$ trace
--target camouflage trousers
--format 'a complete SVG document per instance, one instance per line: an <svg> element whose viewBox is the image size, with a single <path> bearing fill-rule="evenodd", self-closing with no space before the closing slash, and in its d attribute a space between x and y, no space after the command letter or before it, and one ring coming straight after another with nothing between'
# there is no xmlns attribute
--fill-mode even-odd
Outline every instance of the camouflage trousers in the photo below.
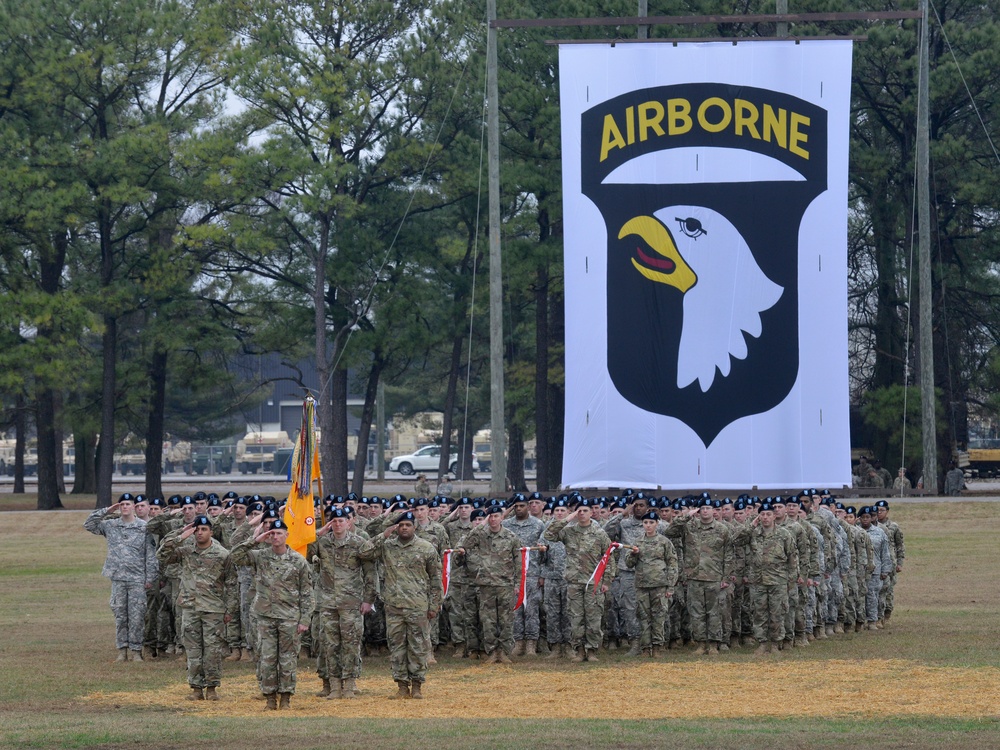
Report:
<svg viewBox="0 0 1000 750"><path fill-rule="evenodd" d="M166 579L161 579L158 592L156 597L157 607L155 614L155 637L158 650L165 650L168 645L174 644L176 637L176 624L174 618L174 606L170 599L170 584Z"/></svg>
<svg viewBox="0 0 1000 750"><path fill-rule="evenodd" d="M146 607L147 602L145 585L141 582L137 583L124 581L112 580L110 606L115 619L116 629L116 647L134 650L141 650L143 645Z"/></svg>
<svg viewBox="0 0 1000 750"><path fill-rule="evenodd" d="M803 603L804 615L804 627L806 631L811 632L815 626L815 615L817 604L817 596L818 586L808 586L806 593L806 598Z"/></svg>
<svg viewBox="0 0 1000 750"><path fill-rule="evenodd" d="M267 695L277 693L295 693L296 676L300 642L296 621L262 617L258 617L258 652L257 671L261 692Z"/></svg>
<svg viewBox="0 0 1000 750"><path fill-rule="evenodd" d="M187 659L187 674L188 684L193 688L216 687L220 685L221 679L225 626L223 613L204 613L191 609L183 609L181 635Z"/></svg>
<svg viewBox="0 0 1000 750"><path fill-rule="evenodd" d="M640 644L642 648L649 648L663 645L666 637L665 630L669 600L667 587L635 588L637 609L637 617L640 629Z"/></svg>
<svg viewBox="0 0 1000 750"><path fill-rule="evenodd" d="M514 623L513 600L513 589L509 586L477 586L479 617L482 628L482 650L490 655L498 648L509 655L513 650L513 627Z"/></svg>
<svg viewBox="0 0 1000 750"><path fill-rule="evenodd" d="M426 611L397 608L385 605L386 631L390 652L390 665L394 681L421 683L425 682L428 658L431 651L430 632L430 622Z"/></svg>
<svg viewBox="0 0 1000 750"><path fill-rule="evenodd" d="M153 649L158 649L159 645L157 633L158 615L161 596L159 588L159 582L155 582L152 588L146 590L146 607L144 619L144 626L143 645L148 648Z"/></svg>
<svg viewBox="0 0 1000 750"><path fill-rule="evenodd" d="M465 615L464 626L464 633L467 651L474 652L482 650L483 631L479 613L478 588L470 583L461 587L462 608Z"/></svg>
<svg viewBox="0 0 1000 750"><path fill-rule="evenodd" d="M719 603L721 627L721 642L728 643L733 632L733 606L735 598L736 585L730 581L730 584L724 589L720 588L718 593L720 601Z"/></svg>
<svg viewBox="0 0 1000 750"><path fill-rule="evenodd" d="M444 601L444 612L448 619L452 642L456 645L461 645L467 643L467 631L469 627L470 614L466 611L467 601L467 590L468 584L463 581L458 583L454 579L450 582L448 594Z"/></svg>
<svg viewBox="0 0 1000 750"><path fill-rule="evenodd" d="M688 580L687 585L687 603L689 614L692 640L699 642L711 641L718 642L722 641L721 597L720 592L721 585L720 581L710 581Z"/></svg>
<svg viewBox="0 0 1000 750"><path fill-rule="evenodd" d="M573 648L584 648L595 651L601 647L603 638L602 623L604 614L605 596L599 591L595 593L594 586L589 584L567 583L567 609L571 634L570 643Z"/></svg>
<svg viewBox="0 0 1000 750"><path fill-rule="evenodd" d="M637 592L635 584L635 573L628 571L620 571L610 587L611 613L607 634L609 638L627 639L631 640L640 637L640 628L637 607Z"/></svg>
<svg viewBox="0 0 1000 750"><path fill-rule="evenodd" d="M789 587L786 582L774 585L756 584L751 585L751 594L753 601L753 614L754 637L759 642L771 641L778 644L785 639L785 619L788 608L788 599Z"/></svg>
<svg viewBox="0 0 1000 750"><path fill-rule="evenodd" d="M182 626L182 609L178 606L177 601L180 590L180 578L168 577L162 593L167 601L169 610L169 631L170 639L167 643L172 643L178 646L182 646L181 636Z"/></svg>
<svg viewBox="0 0 1000 750"><path fill-rule="evenodd" d="M690 620L687 605L687 583L679 581L674 590L674 595L669 608L668 615L670 633L672 639L691 640Z"/></svg>
<svg viewBox="0 0 1000 750"><path fill-rule="evenodd" d="M892 613L894 604L894 589L896 578L896 574L894 568L883 582L879 597L879 618L881 619Z"/></svg>
<svg viewBox="0 0 1000 750"><path fill-rule="evenodd" d="M863 612L859 615L859 596L857 579L857 575L853 571L848 576L845 586L844 609L844 616L843 621L846 626L852 626L865 620Z"/></svg>
<svg viewBox="0 0 1000 750"><path fill-rule="evenodd" d="M363 617L358 606L324 609L318 613L319 626L316 641L321 652L318 658L318 674L323 679L344 679L361 677L361 644L363 632Z"/></svg>
<svg viewBox="0 0 1000 750"><path fill-rule="evenodd" d="M540 635L539 613L542 602L542 592L538 584L538 575L529 575L526 580L524 604L513 613L513 640L538 640Z"/></svg>
<svg viewBox="0 0 1000 750"><path fill-rule="evenodd" d="M240 609L241 631L243 635L243 647L256 652L257 648L256 643L258 634L257 619L252 607L255 588L252 571L247 567L238 567L237 574L240 596Z"/></svg>
<svg viewBox="0 0 1000 750"><path fill-rule="evenodd" d="M738 637L752 634L752 603L748 585L743 583L742 579L733 585L733 590L731 608L731 624L730 637Z"/></svg>
<svg viewBox="0 0 1000 750"><path fill-rule="evenodd" d="M829 580L828 591L825 610L825 623L831 625L837 623L844 597L844 588L843 581L838 573L835 572Z"/></svg>
<svg viewBox="0 0 1000 750"><path fill-rule="evenodd" d="M564 578L545 578L542 588L546 626L545 639L550 644L570 643L572 634L568 609L567 584Z"/></svg>
<svg viewBox="0 0 1000 750"><path fill-rule="evenodd" d="M866 622L876 622L879 618L879 601L884 582L878 573L873 573L869 578L867 582L867 589L865 606Z"/></svg>
<svg viewBox="0 0 1000 750"><path fill-rule="evenodd" d="M377 595L373 611L364 616L364 643L370 647L378 647L386 644L386 632L385 611L384 602Z"/></svg>

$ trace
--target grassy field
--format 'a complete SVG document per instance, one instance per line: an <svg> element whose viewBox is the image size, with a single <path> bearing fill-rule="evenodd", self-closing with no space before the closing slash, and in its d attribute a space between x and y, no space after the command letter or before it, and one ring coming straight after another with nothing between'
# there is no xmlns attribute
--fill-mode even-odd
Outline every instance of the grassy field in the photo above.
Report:
<svg viewBox="0 0 1000 750"><path fill-rule="evenodd" d="M518 748L522 747L741 748L885 747L890 748L1000 748L1000 653L995 642L1000 625L1000 572L995 544L1000 525L1000 503L947 502L898 505L892 513L906 533L908 561L896 591L896 609L891 630L839 637L761 661L742 649L711 662L673 651L657 665L610 655L594 666L539 661L489 668L445 657L430 673L424 702L388 702L392 686L385 657L365 661L364 697L352 702L326 701L312 696L319 683L303 663L292 712L264 715L254 695L252 669L246 664L226 665L219 704L187 704L182 662L161 660L139 664L113 664L113 621L107 605L110 585L99 573L104 554L103 540L83 532L81 512L0 514L0 747L146 748L246 748L264 744L295 747Z"/></svg>

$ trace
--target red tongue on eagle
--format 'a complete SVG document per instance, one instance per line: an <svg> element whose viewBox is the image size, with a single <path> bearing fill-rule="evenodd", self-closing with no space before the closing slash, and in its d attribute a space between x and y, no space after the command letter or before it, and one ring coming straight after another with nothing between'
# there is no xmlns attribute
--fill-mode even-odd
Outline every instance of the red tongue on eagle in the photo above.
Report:
<svg viewBox="0 0 1000 750"><path fill-rule="evenodd" d="M672 272L676 266L674 262L666 258L657 259L650 256L643 252L641 248L637 247L636 251L641 262L646 265L655 268L660 269L668 273Z"/></svg>

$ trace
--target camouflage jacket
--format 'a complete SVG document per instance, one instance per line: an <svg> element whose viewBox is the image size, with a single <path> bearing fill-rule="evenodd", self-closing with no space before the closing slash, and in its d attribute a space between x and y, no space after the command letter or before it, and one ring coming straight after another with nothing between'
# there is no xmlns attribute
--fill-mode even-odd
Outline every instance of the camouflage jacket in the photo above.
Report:
<svg viewBox="0 0 1000 750"><path fill-rule="evenodd" d="M472 583L482 586L514 586L520 583L520 556L521 540L509 529L502 527L495 533L490 530L486 524L475 528L466 535L459 545L465 550L465 565L469 573Z"/></svg>
<svg viewBox="0 0 1000 750"><path fill-rule="evenodd" d="M544 532L543 536L545 540L562 542L565 546L566 559L564 577L568 584L583 585L588 583L603 555L612 542L606 533L594 520L586 528L575 524L569 525L566 519L553 521ZM612 555L605 573L604 582L610 582L617 574L617 565Z"/></svg>
<svg viewBox="0 0 1000 750"><path fill-rule="evenodd" d="M192 536L183 541L179 539L180 530L175 530L165 537L156 555L163 565L179 563L181 567L179 592L177 600L178 606L206 613L220 613L237 616L239 608L239 592L234 567L229 562L229 553L215 538L207 549L198 549Z"/></svg>
<svg viewBox="0 0 1000 750"><path fill-rule="evenodd" d="M541 537L546 527L544 522L539 519L529 515L525 521L518 521L513 515L503 522L503 527L514 533L519 539L521 547L530 547L539 545ZM528 575L534 577L539 577L540 573L541 552L533 551L529 554L529 564Z"/></svg>
<svg viewBox="0 0 1000 750"><path fill-rule="evenodd" d="M685 553L684 572L686 580L709 581L721 581L732 573L734 568L733 547L729 528L724 523L714 520L707 524L692 516L681 515L676 517L667 530L666 536L671 539L682 539Z"/></svg>
<svg viewBox="0 0 1000 750"><path fill-rule="evenodd" d="M565 574L566 560L566 546L561 542L549 540L543 532L542 542L548 548L540 556L539 576L544 579L555 580L563 579ZM550 521L546 528L550 525L554 521Z"/></svg>
<svg viewBox="0 0 1000 750"><path fill-rule="evenodd" d="M870 538L874 549L874 569L871 575L877 575L888 574L894 569L892 563L890 552L890 545L889 540L883 529L873 523L866 531Z"/></svg>
<svg viewBox="0 0 1000 750"><path fill-rule="evenodd" d="M92 512L84 523L84 528L91 533L105 537L107 541L107 555L101 574L112 580L132 583L151 584L156 582L159 572L153 540L146 533L147 522L137 519L125 524L120 518L104 519L108 508L101 508Z"/></svg>
<svg viewBox="0 0 1000 750"><path fill-rule="evenodd" d="M270 546L255 548L255 541L251 538L233 547L230 554L233 564L248 566L253 571L256 592L253 604L254 611L258 616L294 622L309 625L314 609L314 594L310 566L302 555L289 548L282 554L276 554Z"/></svg>
<svg viewBox="0 0 1000 750"><path fill-rule="evenodd" d="M890 552L894 566L901 566L905 558L905 547L902 530L893 520L888 520L884 523L878 523L879 527L885 531L890 543Z"/></svg>
<svg viewBox="0 0 1000 750"><path fill-rule="evenodd" d="M375 567L373 562L361 560L357 554L367 539L355 532L349 532L339 541L331 532L308 545L306 558L311 561L318 558L317 592L317 609L359 608L362 602L370 604L375 603Z"/></svg>
<svg viewBox="0 0 1000 750"><path fill-rule="evenodd" d="M852 568L849 574L854 576L856 581L870 574L869 567L868 547L870 546L870 537L859 527L846 524L845 529L848 536L848 543L851 553Z"/></svg>
<svg viewBox="0 0 1000 750"><path fill-rule="evenodd" d="M434 546L429 542L416 536L404 544L396 535L387 540L383 534L378 534L364 543L358 553L359 558L364 561L381 560L383 567L383 582L381 595L386 605L401 609L425 611L436 611L440 608L443 592L441 560Z"/></svg>
<svg viewBox="0 0 1000 750"><path fill-rule="evenodd" d="M638 548L640 553L630 550L625 558L625 566L635 572L635 588L654 588L665 587L671 589L676 585L678 577L678 565L676 552L673 543L663 535L655 534L651 537L645 536L635 540L630 545Z"/></svg>
<svg viewBox="0 0 1000 750"><path fill-rule="evenodd" d="M170 533L183 527L185 523L182 516L164 512L149 521L146 527L147 534L151 537L155 548L159 546L164 538ZM182 569L178 562L160 567L160 574L165 578L179 578Z"/></svg>
<svg viewBox="0 0 1000 750"><path fill-rule="evenodd" d="M805 527L800 524L796 521L790 521L786 518L777 525L786 530L791 536L795 542L797 552L798 564L798 571L796 575L796 579L800 577L804 579L810 578L810 568L812 557L812 551Z"/></svg>
<svg viewBox="0 0 1000 750"><path fill-rule="evenodd" d="M822 567L820 563L820 548L815 533L815 529L809 521L804 518L798 518L795 522L799 524L803 531L806 543L809 545L809 562L807 567L800 561L800 569L811 579L818 580L822 574Z"/></svg>
<svg viewBox="0 0 1000 750"><path fill-rule="evenodd" d="M459 547L461 541L474 527L471 522L463 522L456 518L456 519L443 525L449 537L449 548L453 549ZM464 560L460 557L452 557L451 580L451 584L464 584L470 582L471 579Z"/></svg>
<svg viewBox="0 0 1000 750"><path fill-rule="evenodd" d="M793 533L779 524L769 531L762 526L748 527L740 533L749 542L751 554L748 568L750 583L769 586L786 585L791 581L797 581L799 571L798 548Z"/></svg>

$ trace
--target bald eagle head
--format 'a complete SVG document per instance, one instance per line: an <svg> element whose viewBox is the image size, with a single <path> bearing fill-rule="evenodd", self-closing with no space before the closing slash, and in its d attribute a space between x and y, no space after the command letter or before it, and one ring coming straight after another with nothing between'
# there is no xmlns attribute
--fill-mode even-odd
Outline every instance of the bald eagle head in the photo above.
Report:
<svg viewBox="0 0 1000 750"><path fill-rule="evenodd" d="M729 376L732 358L746 359L748 351L745 336L759 337L762 329L760 314L775 305L784 290L763 273L744 239L728 219L712 209L698 206L669 206L651 215L639 215L625 222L618 235L619 240L635 237L632 265L649 283L670 285L683 297L682 327L677 360L677 388L683 389L697 380L702 392L708 392L718 373L723 377Z"/></svg>

